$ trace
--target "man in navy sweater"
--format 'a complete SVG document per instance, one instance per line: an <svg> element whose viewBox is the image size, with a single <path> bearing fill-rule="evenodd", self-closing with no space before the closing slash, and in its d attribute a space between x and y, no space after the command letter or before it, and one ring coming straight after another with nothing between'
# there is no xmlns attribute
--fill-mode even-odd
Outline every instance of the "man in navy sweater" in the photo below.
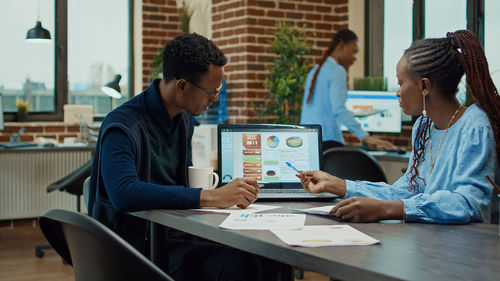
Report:
<svg viewBox="0 0 500 281"><path fill-rule="evenodd" d="M256 200L260 188L255 179L239 178L215 190L203 190L199 188L188 188L187 169L191 163L191 140L193 132L193 115L199 115L208 109L212 102L217 101L223 77L223 67L226 63L226 57L211 41L197 34L184 34L176 37L165 45L163 56L163 78L154 80L147 89L107 115L101 127L93 160L89 197L89 214L112 229L144 254L148 255L147 239L149 230L145 221L127 214L129 212L152 209L184 209L206 207L226 208L235 205L244 209ZM234 249L210 242L194 241L187 234L178 232L170 235L168 252L170 264L161 266L176 280L260 280L262 276L262 265L257 257Z"/></svg>

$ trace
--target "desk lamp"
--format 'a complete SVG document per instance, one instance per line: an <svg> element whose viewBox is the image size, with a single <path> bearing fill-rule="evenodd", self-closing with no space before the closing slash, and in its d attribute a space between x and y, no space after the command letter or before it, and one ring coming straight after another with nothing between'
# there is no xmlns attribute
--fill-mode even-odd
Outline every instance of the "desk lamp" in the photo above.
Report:
<svg viewBox="0 0 500 281"><path fill-rule="evenodd" d="M119 99L120 97L121 99L121 90L119 84L119 83L121 79L121 75L117 74L114 79L113 81L107 83L103 86L101 88L102 91L107 95L113 98Z"/></svg>

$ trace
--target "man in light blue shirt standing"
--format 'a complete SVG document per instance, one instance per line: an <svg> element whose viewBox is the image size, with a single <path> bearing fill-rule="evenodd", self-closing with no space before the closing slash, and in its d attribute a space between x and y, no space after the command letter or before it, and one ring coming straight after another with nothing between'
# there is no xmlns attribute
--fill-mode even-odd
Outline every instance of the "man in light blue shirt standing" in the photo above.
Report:
<svg viewBox="0 0 500 281"><path fill-rule="evenodd" d="M361 126L355 119L345 106L347 98L347 70L356 60L355 56L359 49L356 35L351 31L346 29L340 31L333 36L331 44L325 53L320 64L314 67L310 72L306 80L300 124L318 124L322 125L323 147L324 150L330 148L344 145L344 140L341 129L342 124L346 126L356 137L363 141L369 146L375 148L385 147L392 149L396 148L390 142L371 136L361 128Z"/></svg>

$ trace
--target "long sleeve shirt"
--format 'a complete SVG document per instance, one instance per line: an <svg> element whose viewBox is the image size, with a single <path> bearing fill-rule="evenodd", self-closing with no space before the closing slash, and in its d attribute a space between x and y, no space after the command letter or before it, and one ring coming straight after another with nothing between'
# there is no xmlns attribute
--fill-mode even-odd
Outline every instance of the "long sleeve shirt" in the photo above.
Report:
<svg viewBox="0 0 500 281"><path fill-rule="evenodd" d="M201 188L188 188L187 170L191 162L191 141L194 130L192 116L185 111L172 119L163 105L158 88L159 80L155 80L145 91L131 99L107 115L101 127L93 159L89 195L89 215L102 222L144 253L147 249L147 241L143 238L147 237L148 227L145 221L128 214L129 212L152 209L178 209L199 208Z"/></svg>
<svg viewBox="0 0 500 281"><path fill-rule="evenodd" d="M361 140L368 134L361 127L352 114L345 106L347 98L347 74L344 68L335 61L336 60L329 56L322 66L318 74L316 81L312 98L309 104L307 100L313 76L318 66L315 66L309 73L305 85L303 102L300 123L303 124L320 124L322 127L322 135L323 141L336 141L344 144L344 140L341 129L341 125L345 125L355 136Z"/></svg>
<svg viewBox="0 0 500 281"><path fill-rule="evenodd" d="M491 211L492 188L485 176L488 175L494 177L498 169L495 141L492 129L486 114L476 105L471 105L454 125L450 127L443 141L441 149L437 155L435 154L446 130L433 129L432 134L433 141L432 146L433 160L436 158L432 174L431 171L430 142L425 143L425 159L418 168L419 174L425 181L417 179L421 193L415 193L409 190L409 171L392 185L384 183L372 183L364 181L346 181L347 190L345 198L356 196L368 197L383 200L402 200L406 214L405 220L411 222L448 223L452 224L466 223L474 221L488 221ZM417 120L413 129L412 140L415 140L419 121ZM411 155L408 168L413 164ZM434 128L434 122L430 125Z"/></svg>

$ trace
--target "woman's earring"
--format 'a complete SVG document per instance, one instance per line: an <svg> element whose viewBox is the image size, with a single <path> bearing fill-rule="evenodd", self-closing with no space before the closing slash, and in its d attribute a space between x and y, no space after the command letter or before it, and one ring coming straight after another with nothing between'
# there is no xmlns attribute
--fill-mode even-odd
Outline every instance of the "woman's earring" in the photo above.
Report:
<svg viewBox="0 0 500 281"><path fill-rule="evenodd" d="M429 92L425 92L424 94L423 92L423 108L422 115L426 116L427 115L425 103L425 98L428 93Z"/></svg>

